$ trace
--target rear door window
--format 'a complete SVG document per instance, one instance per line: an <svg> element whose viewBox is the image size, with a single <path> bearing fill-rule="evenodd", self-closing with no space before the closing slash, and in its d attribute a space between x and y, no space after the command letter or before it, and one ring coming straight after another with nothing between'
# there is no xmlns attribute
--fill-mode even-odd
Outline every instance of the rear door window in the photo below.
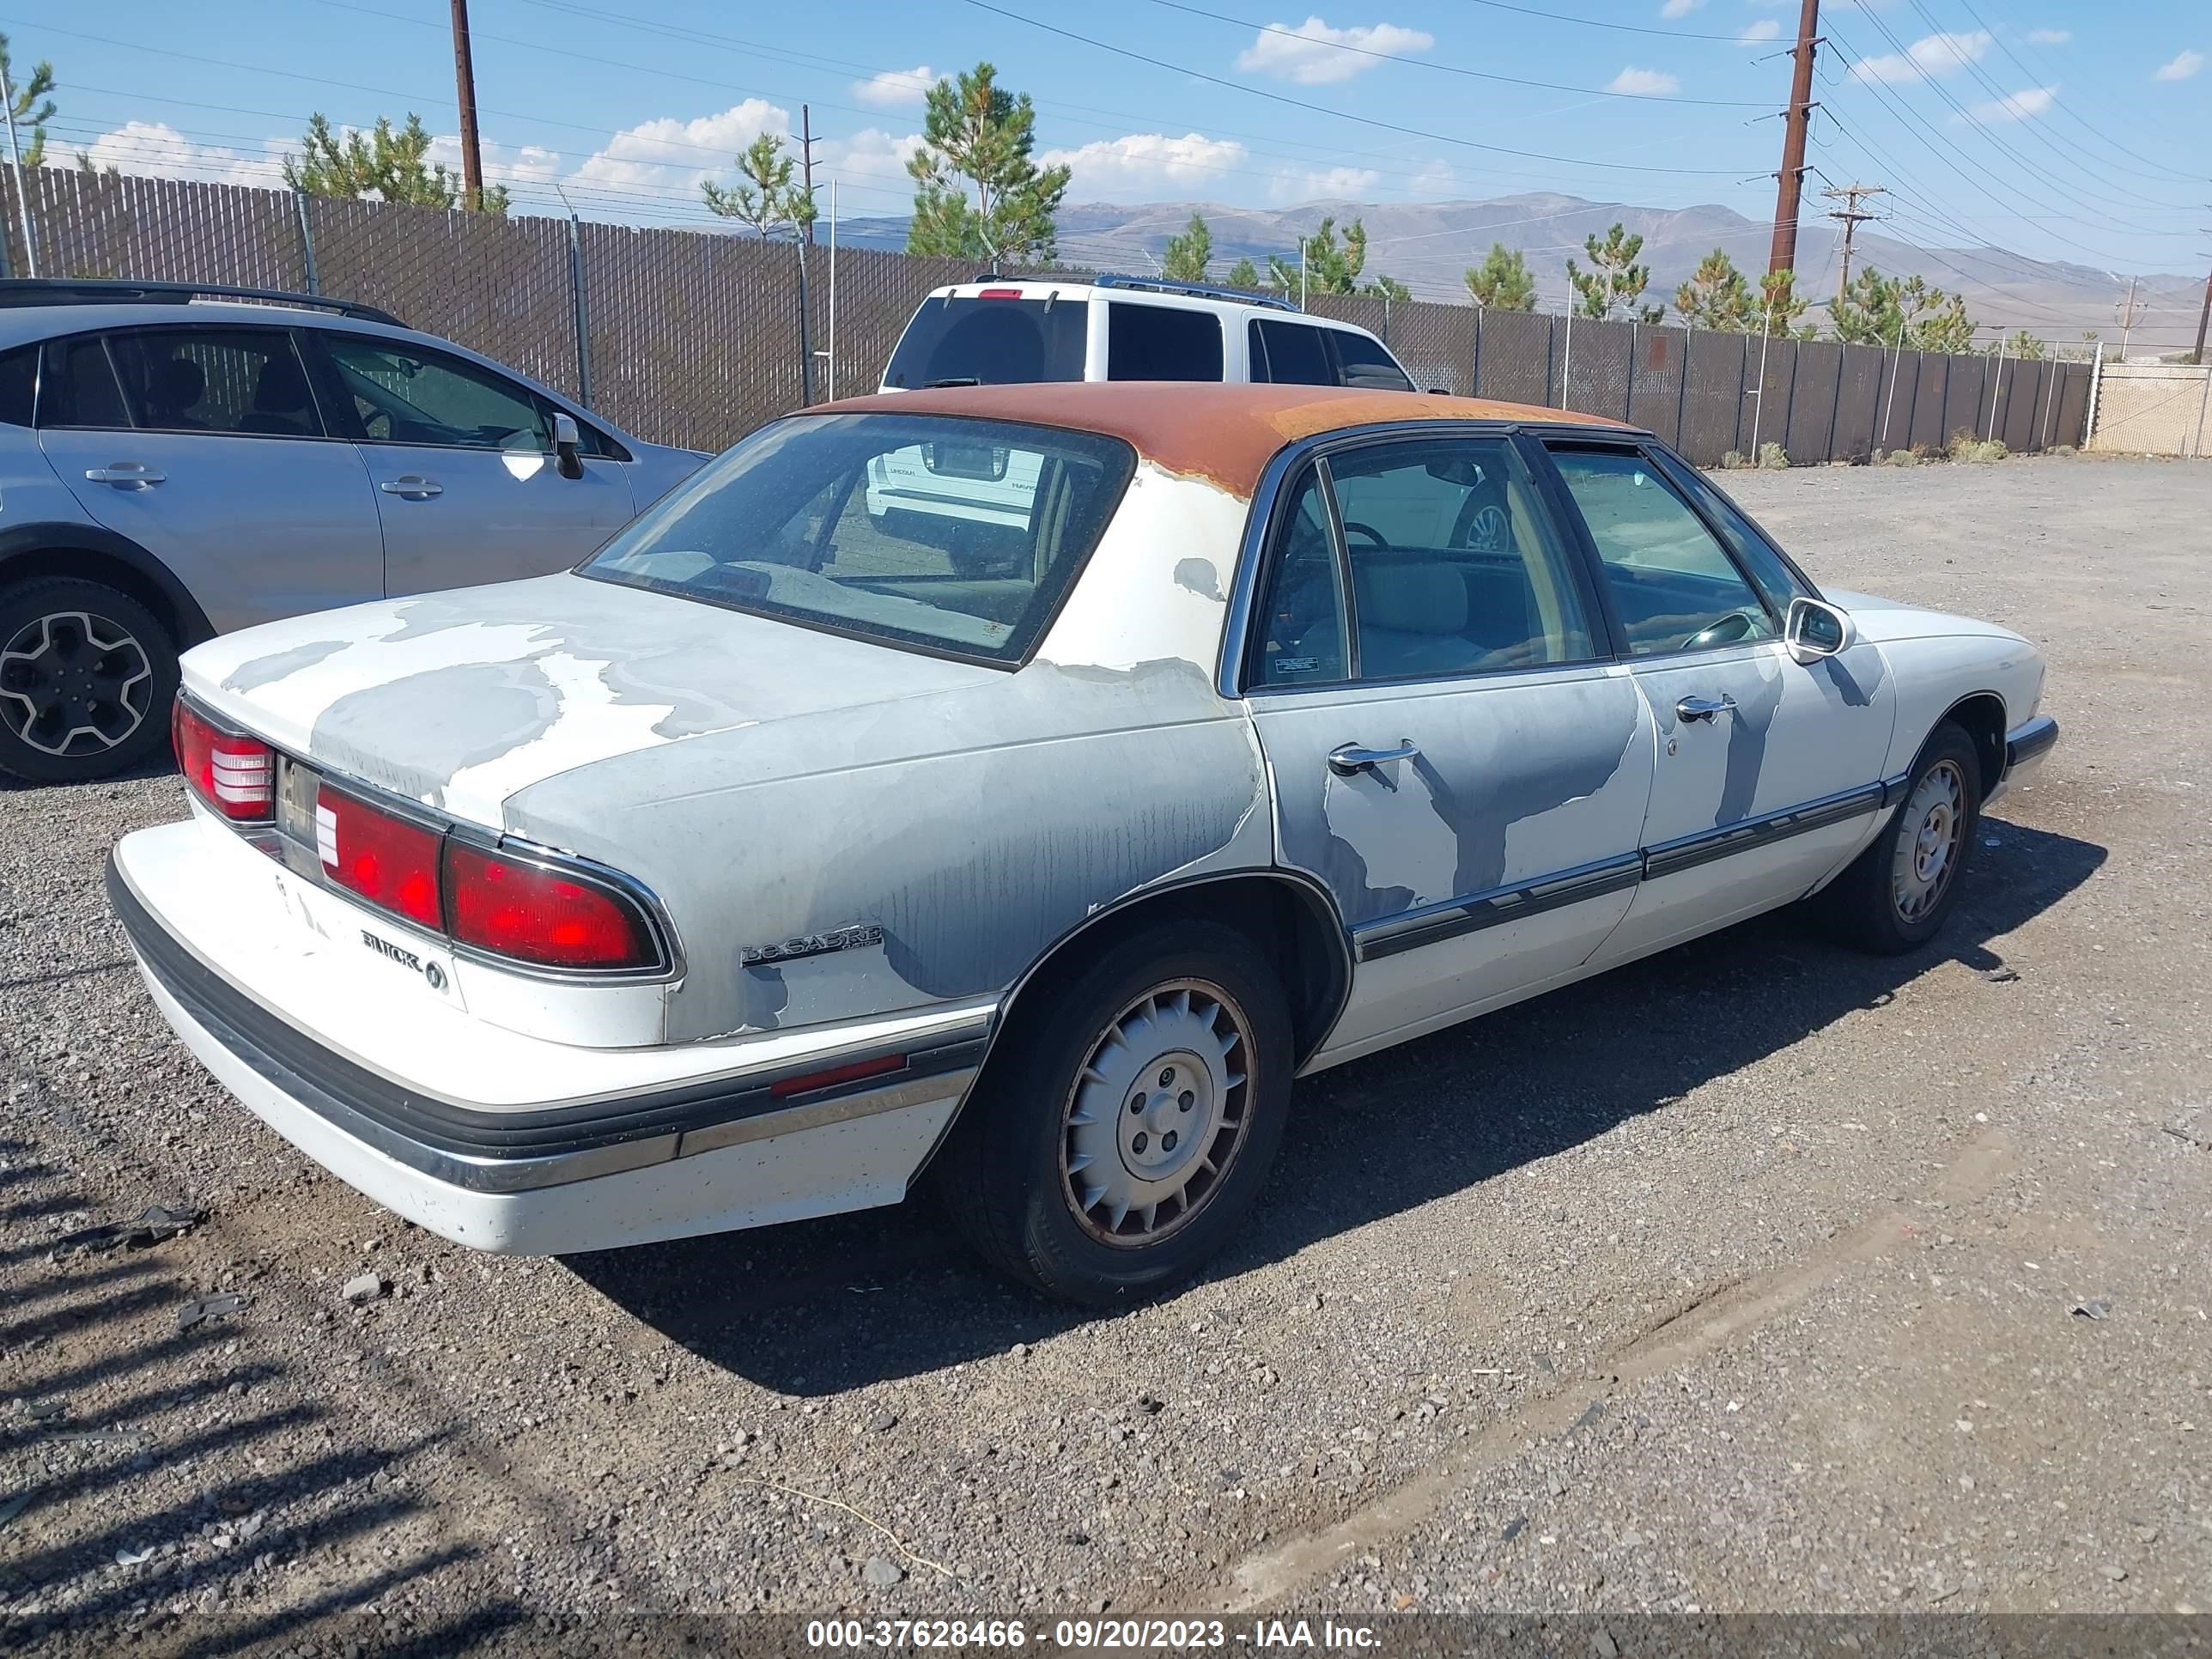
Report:
<svg viewBox="0 0 2212 1659"><path fill-rule="evenodd" d="M885 386L910 390L941 384L1012 384L1080 380L1085 378L1089 303L1054 298L954 298L925 300L900 339L884 377Z"/></svg>
<svg viewBox="0 0 2212 1659"><path fill-rule="evenodd" d="M40 346L34 343L0 354L0 422L23 427L33 425Z"/></svg>
<svg viewBox="0 0 2212 1659"><path fill-rule="evenodd" d="M1327 330L1330 343L1334 346L1339 368L1338 382L1348 387L1407 391L1413 389L1411 380L1381 343L1366 334L1348 330Z"/></svg>
<svg viewBox="0 0 2212 1659"><path fill-rule="evenodd" d="M131 427L102 337L86 336L46 343L40 388L39 423L43 427L126 429Z"/></svg>
<svg viewBox="0 0 2212 1659"><path fill-rule="evenodd" d="M142 429L301 437L321 436L324 429L304 371L288 331L260 328L192 328L131 331L109 336L111 351L137 423Z"/></svg>
<svg viewBox="0 0 2212 1659"><path fill-rule="evenodd" d="M1254 380L1274 383L1327 386L1336 384L1336 376L1322 331L1308 324L1260 319L1250 323Z"/></svg>
<svg viewBox="0 0 2212 1659"><path fill-rule="evenodd" d="M1217 314L1201 310L1118 301L1109 303L1108 378L1115 380L1217 381L1222 379L1224 355L1222 327Z"/></svg>

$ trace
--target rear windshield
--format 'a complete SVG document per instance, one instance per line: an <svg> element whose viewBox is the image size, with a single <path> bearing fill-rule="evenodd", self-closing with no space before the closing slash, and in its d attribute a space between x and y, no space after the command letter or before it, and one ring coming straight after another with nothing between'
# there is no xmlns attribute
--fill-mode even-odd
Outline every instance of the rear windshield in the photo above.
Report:
<svg viewBox="0 0 2212 1659"><path fill-rule="evenodd" d="M584 575L897 644L996 662L1020 662L1032 651L1117 505L1135 464L1133 450L1117 439L1052 428L942 416L872 413L791 417L763 428L700 471L626 529L581 569Z"/></svg>
<svg viewBox="0 0 2212 1659"><path fill-rule="evenodd" d="M1085 301L1060 299L957 298L925 300L902 336L884 380L886 386L911 389L949 383L1005 384L1082 380L1085 375L1089 307Z"/></svg>

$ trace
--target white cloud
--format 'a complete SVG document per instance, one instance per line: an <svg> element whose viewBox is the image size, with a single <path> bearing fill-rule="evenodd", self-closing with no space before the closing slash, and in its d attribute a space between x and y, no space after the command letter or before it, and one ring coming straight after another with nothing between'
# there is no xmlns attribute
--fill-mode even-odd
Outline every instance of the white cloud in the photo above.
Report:
<svg viewBox="0 0 2212 1659"><path fill-rule="evenodd" d="M100 134L83 149L96 168L143 176L268 187L282 185L282 156L297 143L274 137L264 140L259 154L229 147L198 145L165 123L134 120Z"/></svg>
<svg viewBox="0 0 2212 1659"><path fill-rule="evenodd" d="M2070 29L2050 27L2038 27L2029 30L2027 38L2030 44L2050 46L2065 45L2070 42L2073 37Z"/></svg>
<svg viewBox="0 0 2212 1659"><path fill-rule="evenodd" d="M608 189L696 193L702 180L728 179L735 155L764 131L787 137L792 128L788 111L758 99L749 99L719 113L687 120L663 117L619 131L568 177L571 182Z"/></svg>
<svg viewBox="0 0 2212 1659"><path fill-rule="evenodd" d="M1973 104L1964 115L1953 117L1954 125L1963 121L1983 125L2008 124L2043 116L2053 106L2057 86L2023 88L1996 100Z"/></svg>
<svg viewBox="0 0 2212 1659"><path fill-rule="evenodd" d="M874 108L892 108L919 106L924 101L925 94L939 77L926 63L908 70L883 71L868 80L852 83L850 90L858 101Z"/></svg>
<svg viewBox="0 0 2212 1659"><path fill-rule="evenodd" d="M827 210L824 181L831 178L845 179L856 190L865 186L875 193L888 190L911 191L905 170L908 161L924 143L921 133L897 136L880 129L869 127L844 139L816 139L816 185L818 203ZM858 210L848 203L842 210L848 214Z"/></svg>
<svg viewBox="0 0 2212 1659"><path fill-rule="evenodd" d="M1856 80L1897 82L1945 78L1984 57L1993 40L1986 31L1934 33L1914 42L1904 54L1887 54L1861 60L1853 65L1850 74Z"/></svg>
<svg viewBox="0 0 2212 1659"><path fill-rule="evenodd" d="M1767 18L1757 20L1746 27L1738 38L1741 44L1753 45L1772 41L1779 38L1782 27L1777 20Z"/></svg>
<svg viewBox="0 0 2212 1659"><path fill-rule="evenodd" d="M1382 175L1375 170L1341 166L1324 170L1286 169L1271 184L1270 192L1275 200L1289 203L1322 200L1357 199L1369 196L1382 181Z"/></svg>
<svg viewBox="0 0 2212 1659"><path fill-rule="evenodd" d="M2185 49L2155 72L2154 79L2163 82L2176 82L2189 79L2197 73L2205 62L2204 53L2193 49Z"/></svg>
<svg viewBox="0 0 2212 1659"><path fill-rule="evenodd" d="M1212 140L1195 131L1177 137L1160 133L1137 133L1068 149L1048 149L1036 157L1039 166L1067 165L1073 171L1072 190L1079 198L1136 195L1164 186L1220 190L1220 172L1240 166L1249 156L1244 145L1234 140Z"/></svg>
<svg viewBox="0 0 2212 1659"><path fill-rule="evenodd" d="M1237 69L1309 86L1340 82L1379 65L1382 58L1367 54L1407 56L1427 51L1435 42L1428 33L1387 23L1332 28L1319 15L1312 15L1297 27L1271 22L1237 58Z"/></svg>
<svg viewBox="0 0 2212 1659"><path fill-rule="evenodd" d="M560 152L538 145L510 147L489 142L480 146L485 182L526 187L546 184L559 177L562 158ZM434 136L426 153L426 160L433 166L442 165L457 175L462 171L461 145L458 135Z"/></svg>
<svg viewBox="0 0 2212 1659"><path fill-rule="evenodd" d="M1680 92L1680 80L1671 73L1631 66L1623 69L1607 86L1607 92L1645 97L1668 97Z"/></svg>
<svg viewBox="0 0 2212 1659"><path fill-rule="evenodd" d="M1705 4L1706 0L1664 0L1660 14L1663 20L1676 20L1687 15Z"/></svg>

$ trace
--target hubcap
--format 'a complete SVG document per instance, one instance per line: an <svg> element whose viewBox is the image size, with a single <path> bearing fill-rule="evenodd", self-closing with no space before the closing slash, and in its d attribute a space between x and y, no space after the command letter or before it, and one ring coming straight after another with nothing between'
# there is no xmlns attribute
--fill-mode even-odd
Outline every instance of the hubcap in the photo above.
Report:
<svg viewBox="0 0 2212 1659"><path fill-rule="evenodd" d="M1152 1243L1190 1220L1216 1192L1246 1139L1252 1047L1243 1015L1223 989L1203 981L1179 980L1158 987L1131 1003L1098 1037L1070 1091L1063 1113L1062 1181L1064 1196L1085 1232L1107 1243L1127 1248Z"/></svg>
<svg viewBox="0 0 2212 1659"><path fill-rule="evenodd" d="M115 748L133 735L148 715L153 672L145 649L131 634L106 618L76 611L46 616L27 623L0 647L0 722L27 744L51 756L67 757L94 755Z"/></svg>
<svg viewBox="0 0 2212 1659"><path fill-rule="evenodd" d="M1905 805L1900 820L1903 826L1893 865L1893 894L1899 917L1908 923L1920 921L1941 902L1960 865L1966 825L1966 784L1956 763L1944 760L1923 777Z"/></svg>

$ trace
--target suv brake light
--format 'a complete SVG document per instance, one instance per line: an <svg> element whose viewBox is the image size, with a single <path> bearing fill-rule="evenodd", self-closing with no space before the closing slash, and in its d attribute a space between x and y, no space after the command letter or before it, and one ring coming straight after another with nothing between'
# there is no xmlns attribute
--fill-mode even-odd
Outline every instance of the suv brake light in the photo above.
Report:
<svg viewBox="0 0 2212 1659"><path fill-rule="evenodd" d="M236 823L266 821L273 816L275 760L273 749L258 740L222 731L179 699L173 711L173 740L179 767L190 787L210 809Z"/></svg>

